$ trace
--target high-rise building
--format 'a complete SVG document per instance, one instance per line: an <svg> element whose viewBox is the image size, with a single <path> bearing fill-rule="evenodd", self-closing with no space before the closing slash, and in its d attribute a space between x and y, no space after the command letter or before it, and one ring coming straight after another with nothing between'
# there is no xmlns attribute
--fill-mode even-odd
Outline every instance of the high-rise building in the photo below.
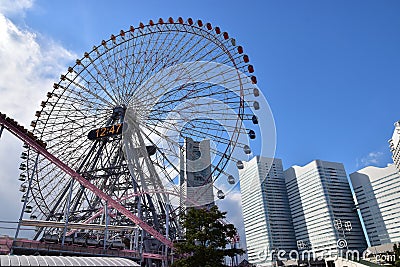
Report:
<svg viewBox="0 0 400 267"><path fill-rule="evenodd" d="M318 255L328 251L333 255L339 255L347 249L352 250L357 250L361 253L367 246L360 221L355 208L355 205L350 187L343 164L318 160L316 160L302 167L298 166L294 166L286 170L284 173L297 244L300 252L307 250L313 251Z"/></svg>
<svg viewBox="0 0 400 267"><path fill-rule="evenodd" d="M281 250L290 251L297 248L290 214L289 205L283 173L282 160L267 158L257 156L247 162L244 162L244 168L239 170L240 180L240 188L242 196L242 209L243 213L248 257L249 262L261 266L268 266L275 260L272 254L272 250Z"/></svg>
<svg viewBox="0 0 400 267"><path fill-rule="evenodd" d="M384 168L381 168L369 166L351 174L350 177L367 234L371 245L375 246L389 243L400 242L400 175L394 165L390 165Z"/></svg>
<svg viewBox="0 0 400 267"><path fill-rule="evenodd" d="M395 128L392 138L389 141L390 147L392 154L393 161L398 171L400 172L400 121L398 121L394 124Z"/></svg>
<svg viewBox="0 0 400 267"><path fill-rule="evenodd" d="M184 177L183 181L184 197L183 201L185 206L198 206L202 207L214 204L213 185L211 171L210 140L195 141L191 138L185 138L185 147L183 157L181 160L181 169Z"/></svg>

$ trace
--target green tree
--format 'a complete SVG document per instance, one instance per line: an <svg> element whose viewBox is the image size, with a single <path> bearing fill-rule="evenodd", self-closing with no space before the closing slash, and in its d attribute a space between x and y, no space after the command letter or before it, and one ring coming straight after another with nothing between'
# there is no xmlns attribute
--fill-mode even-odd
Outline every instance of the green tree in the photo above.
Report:
<svg viewBox="0 0 400 267"><path fill-rule="evenodd" d="M185 240L174 245L175 254L178 254L178 259L174 262L173 267L215 267L226 266L223 264L224 256L232 257L238 254L243 254L245 250L230 247L228 249L227 246L236 235L236 229L233 224L226 224L221 221L225 218L226 212L219 211L217 206L212 206L209 210L192 208L188 209L186 214L182 217L182 224L185 230Z"/></svg>

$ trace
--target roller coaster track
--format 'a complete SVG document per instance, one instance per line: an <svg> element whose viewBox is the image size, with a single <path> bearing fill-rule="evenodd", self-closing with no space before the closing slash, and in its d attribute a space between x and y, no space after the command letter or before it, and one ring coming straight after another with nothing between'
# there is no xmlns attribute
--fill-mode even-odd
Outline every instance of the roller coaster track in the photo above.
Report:
<svg viewBox="0 0 400 267"><path fill-rule="evenodd" d="M0 113L0 125L6 129L37 152L43 156L77 181L84 187L91 191L96 195L107 203L107 205L119 211L138 226L168 247L173 248L173 242L149 225L133 214L118 202L106 194L79 174L63 162L46 150L46 145L43 141L38 139L34 134L30 132L20 125L14 120L4 114Z"/></svg>

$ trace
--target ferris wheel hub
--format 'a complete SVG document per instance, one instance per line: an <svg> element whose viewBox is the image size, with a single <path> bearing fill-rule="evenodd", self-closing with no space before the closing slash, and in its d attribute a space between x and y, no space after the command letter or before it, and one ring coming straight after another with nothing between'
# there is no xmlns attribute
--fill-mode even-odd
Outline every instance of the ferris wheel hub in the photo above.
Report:
<svg viewBox="0 0 400 267"><path fill-rule="evenodd" d="M117 105L119 106L114 107L112 117L114 119L121 119L119 120L123 121L125 114L127 108L126 107L123 103L122 105Z"/></svg>

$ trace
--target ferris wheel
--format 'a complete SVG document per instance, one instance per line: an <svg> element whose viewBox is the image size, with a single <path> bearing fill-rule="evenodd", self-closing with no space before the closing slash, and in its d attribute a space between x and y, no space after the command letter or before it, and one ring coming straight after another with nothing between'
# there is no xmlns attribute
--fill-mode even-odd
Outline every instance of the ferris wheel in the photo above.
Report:
<svg viewBox="0 0 400 267"><path fill-rule="evenodd" d="M183 208L192 205L207 205L224 198L227 189L235 184L239 178L230 170L243 168L242 160L251 154L251 141L256 138L258 119L254 111L259 109L257 81L248 57L234 39L217 27L198 21L169 18L166 22L161 19L120 31L119 35L112 35L75 62L47 94L47 99L41 102L41 109L35 113L36 118L31 124L34 134L47 143L47 150L101 190L158 231L174 239L179 236L180 228L178 218ZM107 204L51 162L27 147L23 154L21 166L21 189L27 212L32 220L78 223L85 222L114 225L129 225L134 224L116 211L109 211L112 216L103 215ZM74 231L60 232L59 227L43 226L38 227L34 238L38 239L46 233L57 233L65 238ZM30 195L25 194L31 176ZM93 229L88 235L96 234Z"/></svg>

